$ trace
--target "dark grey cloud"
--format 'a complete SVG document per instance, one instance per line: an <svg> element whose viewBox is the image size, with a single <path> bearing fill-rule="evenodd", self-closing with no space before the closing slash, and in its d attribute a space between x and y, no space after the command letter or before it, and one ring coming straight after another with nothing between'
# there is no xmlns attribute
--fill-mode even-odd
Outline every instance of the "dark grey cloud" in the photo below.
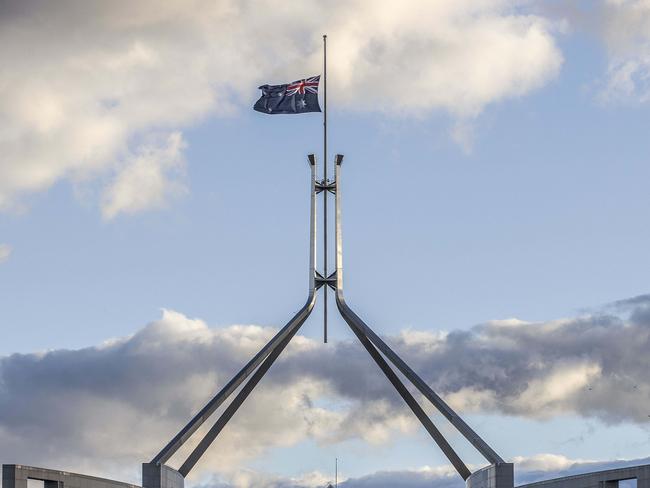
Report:
<svg viewBox="0 0 650 488"><path fill-rule="evenodd" d="M648 423L650 419L650 381L647 374L650 364L646 352L650 344L650 297L646 295L619 302L625 304L624 314L618 316L607 307L602 312L580 317L539 323L530 323L514 320L492 321L467 330L452 332L446 335L407 331L388 340L424 379L458 408L536 417L549 417L563 412L599 418L609 423L624 422ZM307 374L333 381L333 386L340 395L366 401L381 398L401 402L371 362L355 345L341 344L306 361L296 355L283 371L282 375ZM364 382L359 383L359 374L364 374Z"/></svg>
<svg viewBox="0 0 650 488"><path fill-rule="evenodd" d="M650 323L650 294L643 294L630 298L616 301L611 304L611 308L621 313L629 313L630 315L629 320L638 324L646 324Z"/></svg>
<svg viewBox="0 0 650 488"><path fill-rule="evenodd" d="M92 465L108 470L150 458L274 333L270 328L243 325L211 330L205 323L168 310L157 320L131 336L87 349L13 355L0 359L0 456L6 462L58 465L71 469ZM568 413L612 422L630 422L646 425L650 420L650 392L649 365L650 327L646 299L628 299L624 314L617 315L609 306L601 313L569 319L537 323L509 320L488 322L467 330L445 334L408 330L386 340L453 406L463 412L476 411L540 418ZM394 434L408 434L418 425L363 349L354 342L342 342L325 346L298 335L218 441L234 447L226 454L208 455L199 467L225 473L274 446L292 446L308 437L324 444L357 437L371 443L387 442Z"/></svg>
<svg viewBox="0 0 650 488"><path fill-rule="evenodd" d="M650 306L650 294L637 295L637 296L613 302L613 306L624 309L631 307L643 306L645 307Z"/></svg>
<svg viewBox="0 0 650 488"><path fill-rule="evenodd" d="M211 330L200 320L193 320L175 312L165 311L162 318L127 338L80 350L59 350L30 354L16 354L0 359L0 457L6 462L63 466L72 471L93 464L97 469L110 471L114 466L137 463L152 457L191 417L274 333L273 329L254 326L237 326ZM308 437L324 442L358 436L374 443L388 437L388 431L401 428L400 419L408 414L389 402L377 401L374 405L362 407L365 396L380 397L379 387L368 387L369 394L353 398L349 386L333 387L336 383L325 379L327 370L302 374L299 368L320 354L320 346L298 336L283 358L272 370L222 435L220 441L232 446L232 452L206 459L204 465L225 471L242 459L253 457L273 446L292 445ZM342 407L327 410L315 405L315 400L329 396L346 403ZM359 351L349 344L343 344L337 355L351 357L351 368L361 359Z"/></svg>

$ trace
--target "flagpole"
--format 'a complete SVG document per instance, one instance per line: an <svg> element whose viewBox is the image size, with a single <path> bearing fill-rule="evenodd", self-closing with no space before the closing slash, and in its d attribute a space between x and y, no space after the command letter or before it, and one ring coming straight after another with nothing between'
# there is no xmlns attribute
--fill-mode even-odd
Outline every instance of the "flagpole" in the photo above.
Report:
<svg viewBox="0 0 650 488"><path fill-rule="evenodd" d="M323 35L323 91L324 95L323 100L324 104L323 119L323 184L327 186L327 163L328 159L327 150L327 35ZM328 191L324 189L323 194L323 272L323 277L328 278L328 270L327 219L327 209ZM324 316L324 343L328 343L327 314L327 292L328 284L323 286L324 294L324 306L323 310Z"/></svg>

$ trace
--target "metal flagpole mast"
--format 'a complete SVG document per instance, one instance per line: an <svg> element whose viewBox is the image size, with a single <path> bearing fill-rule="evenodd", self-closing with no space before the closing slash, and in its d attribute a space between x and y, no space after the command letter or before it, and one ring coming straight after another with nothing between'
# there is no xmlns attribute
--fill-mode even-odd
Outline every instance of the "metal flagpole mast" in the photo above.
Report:
<svg viewBox="0 0 650 488"><path fill-rule="evenodd" d="M327 150L327 35L323 35L323 100L324 104L323 119L323 185L327 187L327 163L328 159ZM327 214L327 208L328 192L326 188L323 192L323 277L327 279L328 273ZM323 302L324 334L324 343L328 343L327 312L327 290L328 286L323 286L324 292Z"/></svg>
<svg viewBox="0 0 650 488"><path fill-rule="evenodd" d="M316 157L312 154L308 155L311 173L309 296L305 305L296 314L193 418L163 449L151 462L143 464L143 488L183 488L183 480L223 430L305 322L314 308L317 290L324 286L324 342L327 343L327 288L331 286L335 293L335 302L340 313L358 339L375 362L464 480L468 480L473 474L454 450L398 375L395 367L491 464L487 473L497 479L495 486L513 488L513 463L507 463L442 400L346 303L343 292L343 280L341 206L341 166L344 155L336 154L334 159L334 173L331 184L327 178L327 64L326 49L327 35L323 36L323 180L317 181ZM177 471L165 464L188 440L222 405L239 388L237 394ZM327 209L328 192L335 194L335 247L334 251L335 265L332 274L328 274ZM316 270L317 237L316 233L317 195L323 191L323 275ZM309 86L311 94L315 84L315 77L294 84L302 87ZM335 457L335 488L338 484L338 458ZM298 113L287 111L279 111L275 113ZM318 108L313 106L309 110Z"/></svg>

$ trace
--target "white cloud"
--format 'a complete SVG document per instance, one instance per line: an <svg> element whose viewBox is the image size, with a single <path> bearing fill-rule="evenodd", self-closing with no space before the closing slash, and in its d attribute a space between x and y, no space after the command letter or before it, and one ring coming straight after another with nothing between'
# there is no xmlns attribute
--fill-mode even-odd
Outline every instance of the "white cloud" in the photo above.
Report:
<svg viewBox="0 0 650 488"><path fill-rule="evenodd" d="M530 457L516 456L511 460L516 464L518 468L527 471L563 471L569 469L577 463L588 463L593 461L578 459L580 460L570 459L562 455L547 453L542 453Z"/></svg>
<svg viewBox="0 0 650 488"><path fill-rule="evenodd" d="M125 166L117 175L112 183L105 189L102 210L105 218L112 218L121 212L128 213L133 213L153 208L160 208L172 197L180 195L186 191L186 187L177 179L177 175L183 171L184 165L182 150L184 146L182 136L178 131L169 135L163 146L157 145L141 147L139 153L125 162Z"/></svg>
<svg viewBox="0 0 650 488"><path fill-rule="evenodd" d="M240 470L231 475L226 483L215 481L206 485L202 485L198 488L214 488L218 487L223 488L229 487L236 488L287 488L291 487L296 488L321 488L326 486L332 480L323 474L317 471L305 473L299 476L293 477L284 477L277 475L273 475L252 470Z"/></svg>
<svg viewBox="0 0 650 488"><path fill-rule="evenodd" d="M8 259L12 252L12 247L7 244L0 244L0 264L4 262Z"/></svg>
<svg viewBox="0 0 650 488"><path fill-rule="evenodd" d="M515 484L519 485L532 482L595 471L648 464L649 458L624 461L595 462L568 458L564 456L552 454L540 454L528 457L515 457L512 461L516 463L515 476ZM458 476L451 466L425 467L418 469L379 471L358 477L339 480L339 487L344 488L462 488L466 485ZM197 488L248 488L254 486L260 488L313 488L317 486L325 486L331 479L320 473L307 473L302 476L290 478L247 470L226 479L214 480Z"/></svg>
<svg viewBox="0 0 650 488"><path fill-rule="evenodd" d="M531 381L524 392L513 402L516 409L528 412L541 418L548 418L566 411L568 400L584 392L589 391L589 385L599 380L602 372L599 364L589 361L559 361L551 367L546 367L545 376Z"/></svg>
<svg viewBox="0 0 650 488"><path fill-rule="evenodd" d="M151 134L175 133L209 115L227 115L250 109L258 83L286 81L321 70L320 31L329 33L329 82L332 101L353 110L374 110L421 115L440 109L458 119L471 120L491 103L523 95L545 84L557 74L562 61L549 20L525 12L528 1L494 0L407 0L398 4L368 0L334 1L310 0L290 5L267 1L197 0L142 1L50 2L11 0L0 5L0 58L7 69L0 76L0 129L0 210L18 206L25 195L44 190L64 178L76 181L109 177L113 182L104 191L103 212L106 217L160 207L173 193L176 177L160 160L170 149L169 139L150 145ZM468 123L454 135L468 145ZM158 162L142 163L147 153Z"/></svg>
<svg viewBox="0 0 650 488"><path fill-rule="evenodd" d="M630 101L642 103L650 102L650 0L608 0L604 8L603 19L603 35L608 50L609 60L606 82L601 94L602 98L607 101Z"/></svg>
<svg viewBox="0 0 650 488"><path fill-rule="evenodd" d="M20 458L23 463L65 465L71 470L94 464L94 472L107 472L129 462L151 458L187 421L274 333L273 329L254 326L234 326L223 329L209 329L203 321L189 318L177 312L165 310L162 317L131 337L112 341L95 348L9 356L0 361L0 457ZM207 469L233 474L243 461L260 455L272 447L296 445L307 437L326 444L356 437L374 444L387 442L393 432L410 432L416 424L407 412L390 402L380 400L370 407L361 400L340 395L330 380L318 375L299 373L301 366L316 348L326 349L305 337L289 345L290 352L279 361L222 433L214 449L209 451L197 467L198 474ZM324 408L317 402L325 398L344 399L344 406ZM197 435L171 463L182 461L197 440ZM43 439L57 439L57 451L49 449ZM47 404L49 415L43 416L41 406ZM218 449L220 444L229 446L228 450Z"/></svg>

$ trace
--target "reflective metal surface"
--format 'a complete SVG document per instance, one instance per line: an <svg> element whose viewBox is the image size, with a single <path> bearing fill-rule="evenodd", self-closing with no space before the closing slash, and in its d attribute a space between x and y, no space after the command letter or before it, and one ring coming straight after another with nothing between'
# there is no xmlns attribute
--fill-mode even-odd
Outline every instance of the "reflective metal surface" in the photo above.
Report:
<svg viewBox="0 0 650 488"><path fill-rule="evenodd" d="M259 366L260 368L249 382L254 382L248 390L248 383L224 413L229 412L231 417L269 367L302 325L312 311L316 301L315 275L316 251L316 161L313 155L308 156L311 172L310 235L310 257L309 268L308 297L306 303L300 310L221 390L195 416L165 447L151 462L155 464L164 464L220 406ZM217 425L221 421L221 417L184 464L185 469L179 471L185 476L221 430ZM273 358L263 364L261 363L271 357ZM248 393L241 395L245 388ZM227 418L223 423L227 423ZM198 449L203 446L202 450Z"/></svg>
<svg viewBox="0 0 650 488"><path fill-rule="evenodd" d="M273 364L312 312L316 299L316 290L324 286L324 293L328 286L335 289L337 308L358 339L464 480L470 478L470 471L437 428L385 359L389 360L457 429L492 465L504 465L503 459L491 448L347 305L343 292L342 226L341 215L341 167L343 155L336 155L335 182L316 181L316 161L314 155L308 155L311 171L310 251L308 297L304 306L210 402L192 419L156 457L152 462L159 465L164 464L185 442L248 377L252 375L179 469L179 473L185 478ZM318 273L316 269L316 195L321 191L327 200L329 193L335 193L335 244L336 270L330 275Z"/></svg>
<svg viewBox="0 0 650 488"><path fill-rule="evenodd" d="M336 301L340 313L371 355L376 356L383 360L374 347L380 350L456 428L490 463L496 464L504 463L503 459L484 441L394 352L346 303L343 291L343 260L341 206L341 170L342 156L337 156L336 173L335 235L336 247ZM409 405L464 480L469 476L470 472L443 437L435 434L438 430L433 431L427 422L421 418L419 405L415 408L410 404L412 397L401 395ZM375 360L399 392L400 387L390 378L395 374L386 363L389 373L376 358ZM366 339L373 347L374 353L367 347L362 337Z"/></svg>

